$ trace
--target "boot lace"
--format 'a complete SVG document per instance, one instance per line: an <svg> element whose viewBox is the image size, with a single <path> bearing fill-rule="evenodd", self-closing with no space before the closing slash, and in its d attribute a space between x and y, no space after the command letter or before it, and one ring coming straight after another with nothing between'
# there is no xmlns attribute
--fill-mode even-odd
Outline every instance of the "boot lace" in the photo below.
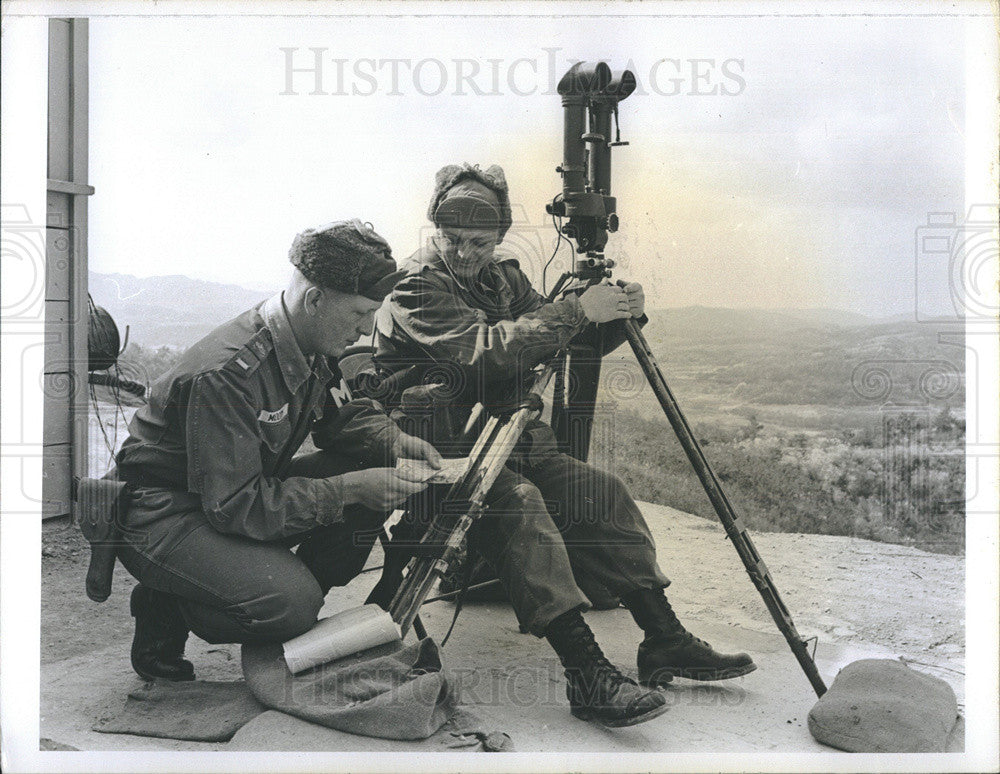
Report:
<svg viewBox="0 0 1000 774"><path fill-rule="evenodd" d="M583 669L591 669L595 677L601 677L605 678L609 687L613 690L624 684L630 684L635 685L636 683L622 674L618 668L607 659L589 628L580 628L572 633L579 638L581 653L585 658Z"/></svg>
<svg viewBox="0 0 1000 774"><path fill-rule="evenodd" d="M662 598L663 613L667 616L669 628L669 635L670 640L674 641L679 645L685 645L693 643L699 643L707 646L709 644L696 637L685 628L678 619L676 614L669 602L666 598Z"/></svg>

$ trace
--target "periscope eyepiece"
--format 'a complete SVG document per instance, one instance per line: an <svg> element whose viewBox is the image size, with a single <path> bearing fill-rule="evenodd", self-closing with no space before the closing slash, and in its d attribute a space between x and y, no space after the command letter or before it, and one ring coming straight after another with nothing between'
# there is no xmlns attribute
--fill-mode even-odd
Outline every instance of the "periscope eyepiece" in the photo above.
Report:
<svg viewBox="0 0 1000 774"><path fill-rule="evenodd" d="M632 94L637 84L634 74L628 70L613 71L605 62L577 62L559 80L557 91L561 95L564 114L563 160L557 170L562 177L562 195L546 208L550 215L569 218L560 231L576 243L576 251L597 260L591 262L577 262L577 272L583 267L607 269L602 254L610 232L617 231L616 199L611 195L611 148L629 144L620 140L618 125L618 103ZM615 125L612 135L612 118Z"/></svg>

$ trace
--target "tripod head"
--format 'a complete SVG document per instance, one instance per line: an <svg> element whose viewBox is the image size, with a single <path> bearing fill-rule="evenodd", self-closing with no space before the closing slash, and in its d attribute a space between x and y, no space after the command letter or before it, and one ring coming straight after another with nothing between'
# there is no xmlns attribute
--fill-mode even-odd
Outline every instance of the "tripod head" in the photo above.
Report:
<svg viewBox="0 0 1000 774"><path fill-rule="evenodd" d="M560 286L571 277L595 282L610 275L614 262L604 258L603 251L609 235L617 230L616 198L611 195L611 148L629 144L621 141L618 123L618 103L629 96L637 86L634 75L628 70L612 71L605 62L589 63L579 62L567 71L557 86L564 112L563 161L557 169L563 180L562 192L545 208L550 215L569 219L560 232L576 243L576 252L586 257L575 262L575 268L560 280ZM612 115L615 120L615 135L612 141Z"/></svg>

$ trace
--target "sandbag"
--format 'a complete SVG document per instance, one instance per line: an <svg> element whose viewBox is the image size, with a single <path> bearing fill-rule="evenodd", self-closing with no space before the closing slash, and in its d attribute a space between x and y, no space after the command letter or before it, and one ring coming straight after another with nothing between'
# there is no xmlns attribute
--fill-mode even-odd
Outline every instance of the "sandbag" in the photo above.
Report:
<svg viewBox="0 0 1000 774"><path fill-rule="evenodd" d="M292 675L284 659L281 644L243 645L241 654L244 677L253 695L265 706L339 731L379 738L403 740L425 739L439 730L458 708L458 697L442 671L439 651L433 639L426 638L412 644L390 643Z"/></svg>
<svg viewBox="0 0 1000 774"><path fill-rule="evenodd" d="M938 678L915 671L900 661L887 659L866 659L851 663L840 671L829 689L808 712L809 731L818 742L850 752L884 753L945 752L949 735L958 717L957 699L950 685Z"/></svg>
<svg viewBox="0 0 1000 774"><path fill-rule="evenodd" d="M151 737L206 742L224 742L230 740L239 728L266 710L256 700L243 681L229 682L198 681L184 682L154 681L130 692L122 710L114 717L100 719L93 727L94 731L113 734L127 734Z"/></svg>

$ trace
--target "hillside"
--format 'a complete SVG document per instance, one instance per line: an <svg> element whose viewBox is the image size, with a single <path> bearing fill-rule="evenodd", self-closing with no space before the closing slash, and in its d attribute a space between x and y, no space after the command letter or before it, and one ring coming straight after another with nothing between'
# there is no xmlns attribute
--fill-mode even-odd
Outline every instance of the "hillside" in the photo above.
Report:
<svg viewBox="0 0 1000 774"><path fill-rule="evenodd" d="M965 348L961 329L951 330L948 326L896 320L881 321L822 310L775 311L692 308L650 311L645 334L668 379L676 379L678 393L713 393L726 399L759 404L821 404L829 406L897 405L946 405L956 408L964 405Z"/></svg>
<svg viewBox="0 0 1000 774"><path fill-rule="evenodd" d="M875 320L835 309L775 310L690 307L651 310L644 332L670 386L732 498L754 529L782 532L814 532L898 542L938 552L961 553L964 549L964 350L962 338L946 326L897 319ZM615 471L648 500L711 518L709 506L627 346L605 358L600 391L601 417L613 420L595 431L590 458L599 466ZM121 327L131 326L130 347L123 359L126 376L150 383L170 366L181 348L266 297L267 293L176 276L147 278L93 274L92 291L96 303L108 309Z"/></svg>

